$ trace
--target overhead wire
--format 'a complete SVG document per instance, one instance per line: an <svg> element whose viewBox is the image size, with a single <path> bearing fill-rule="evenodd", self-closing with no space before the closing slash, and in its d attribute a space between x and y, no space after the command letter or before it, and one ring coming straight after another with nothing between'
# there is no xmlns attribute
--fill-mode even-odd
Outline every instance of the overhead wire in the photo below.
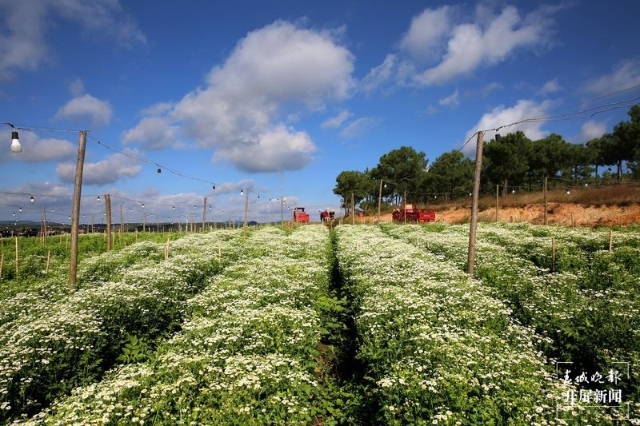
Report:
<svg viewBox="0 0 640 426"><path fill-rule="evenodd" d="M572 111L560 114L550 115L546 114L538 116L530 117L507 124L505 124L492 128L477 131L472 134L457 151L462 151L479 132L496 132L504 128L512 127L520 124L565 121L585 119L591 118L597 115L629 106L631 106L640 101L640 97L634 97L615 102L601 104L587 108L582 108L576 111ZM583 105L607 98L636 90L640 88L640 83L632 86L594 98L588 100L580 103L579 105Z"/></svg>

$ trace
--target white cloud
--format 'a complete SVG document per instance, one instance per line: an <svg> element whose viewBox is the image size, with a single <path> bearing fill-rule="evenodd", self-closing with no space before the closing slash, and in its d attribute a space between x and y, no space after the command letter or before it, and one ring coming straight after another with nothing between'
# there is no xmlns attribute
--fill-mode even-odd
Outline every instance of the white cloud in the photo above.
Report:
<svg viewBox="0 0 640 426"><path fill-rule="evenodd" d="M439 104L450 108L454 108L458 106L459 104L459 98L458 100L459 93L457 89L456 88L455 92L448 96L444 98L439 100Z"/></svg>
<svg viewBox="0 0 640 426"><path fill-rule="evenodd" d="M200 87L187 94L161 117L155 117L157 126L148 126L147 116L133 129L124 134L125 143L139 143L146 146L176 139L174 131L179 126L184 126L184 135L195 139L201 148L214 148L216 158L232 161L239 168L249 171L267 171L298 170L311 161L315 145L306 133L297 131L282 124L288 115L286 109L301 105L311 111L321 110L327 101L342 100L350 96L355 84L352 78L354 57L347 49L336 43L333 33L300 28L288 22L279 21L251 33L240 41L222 66L214 67L208 75L205 87Z"/></svg>
<svg viewBox="0 0 640 426"><path fill-rule="evenodd" d="M151 106L142 110L141 113L143 116L152 115L163 115L170 112L174 106L174 104L167 102L163 102Z"/></svg>
<svg viewBox="0 0 640 426"><path fill-rule="evenodd" d="M540 90L539 93L543 95L557 92L562 90L562 88L559 83L557 78L545 82L545 83Z"/></svg>
<svg viewBox="0 0 640 426"><path fill-rule="evenodd" d="M577 138L576 142L580 143L584 143L590 140L595 138L599 138L607 132L607 126L605 122L601 122L590 120L586 122L581 126L580 133Z"/></svg>
<svg viewBox="0 0 640 426"><path fill-rule="evenodd" d="M486 97L494 91L497 90L501 89L504 87L502 85L496 82L493 82L486 85L482 88L480 90L480 94L482 97Z"/></svg>
<svg viewBox="0 0 640 426"><path fill-rule="evenodd" d="M112 115L112 110L110 104L106 101L100 100L88 94L86 94L74 98L58 110L55 117L58 119L67 119L75 122L84 121L89 121L92 125L97 126L106 125L110 123Z"/></svg>
<svg viewBox="0 0 640 426"><path fill-rule="evenodd" d="M141 166L138 160L124 153L117 153L95 163L85 162L83 169L83 184L92 185L101 185L115 183L123 177L135 177L141 172ZM66 183L74 183L76 164L72 162L59 163L56 168L56 172L61 180Z"/></svg>
<svg viewBox="0 0 640 426"><path fill-rule="evenodd" d="M321 128L337 128L341 126L344 122L352 116L351 112L347 110L343 110L335 116L329 119L322 123Z"/></svg>
<svg viewBox="0 0 640 426"><path fill-rule="evenodd" d="M437 9L426 9L418 15L413 17L408 31L405 33L400 42L400 48L405 52L414 60L418 62L423 62L434 57L442 47L442 43L450 30L451 22L451 8L448 6L444 6Z"/></svg>
<svg viewBox="0 0 640 426"><path fill-rule="evenodd" d="M0 2L0 17L4 18L2 27L6 28L0 35L0 79L11 77L17 70L36 70L42 63L50 60L50 50L46 38L47 31L56 28L53 19L59 17L78 25L87 33L97 38L110 38L121 44L146 43L145 36L137 27L132 18L125 14L117 0L96 0L92 1L74 0L41 0L37 1L10 1Z"/></svg>
<svg viewBox="0 0 640 426"><path fill-rule="evenodd" d="M608 94L629 88L633 86L640 85L640 60L625 60L615 66L612 72L597 79L590 81L585 88L587 92L593 93L599 95L603 95Z"/></svg>
<svg viewBox="0 0 640 426"><path fill-rule="evenodd" d="M75 78L69 85L69 89L73 96L76 97L81 96L85 91L84 84L82 80L78 78Z"/></svg>
<svg viewBox="0 0 640 426"><path fill-rule="evenodd" d="M384 59L383 63L374 68L364 77L360 83L360 89L366 93L370 93L378 89L387 83L392 78L397 67L397 59L395 55L389 54Z"/></svg>
<svg viewBox="0 0 640 426"><path fill-rule="evenodd" d="M228 160L241 170L252 172L271 172L275 170L299 170L311 161L311 157L316 148L308 134L304 132L297 132L280 125L273 130L261 133L253 144L237 144L224 150L216 151L215 160Z"/></svg>
<svg viewBox="0 0 640 426"><path fill-rule="evenodd" d="M498 15L489 20L485 28L476 23L460 24L452 28L445 55L440 63L416 76L416 80L419 84L428 85L440 84L452 80L461 75L467 75L481 66L494 65L502 61L518 48L537 45L543 42L548 35L547 29L551 21L548 16L539 13L522 18L515 7L508 6Z"/></svg>
<svg viewBox="0 0 640 426"><path fill-rule="evenodd" d="M529 100L519 100L514 106L507 108L500 106L483 115L475 126L466 133L466 141L479 130L485 130L484 140L487 141L495 137L495 131L490 129L494 129L505 126L498 132L502 134L512 133L518 131L523 131L527 137L533 140L544 138L548 133L541 128L544 123L544 117L553 103L549 100L539 103ZM469 143L465 146L464 153L471 156L475 151L475 143ZM526 121L518 124L512 125L510 124Z"/></svg>
<svg viewBox="0 0 640 426"><path fill-rule="evenodd" d="M346 126L340 133L340 137L341 136L348 139L356 138L361 136L365 133L372 127L378 124L379 120L371 117L364 117L353 121Z"/></svg>
<svg viewBox="0 0 640 426"><path fill-rule="evenodd" d="M17 154L13 154L7 150L0 150L0 161L10 158L16 159L27 162L45 162L52 161L67 160L75 158L77 154L77 146L66 140L54 138L41 138L35 133L31 131L19 130L19 139L23 149L21 153Z"/></svg>
<svg viewBox="0 0 640 426"><path fill-rule="evenodd" d="M172 125L166 118L152 116L145 117L139 122L137 126L124 132L122 138L123 144L132 144L142 141L144 146L149 149L156 150L170 147L175 148L179 148L185 146L180 137L180 128L176 125Z"/></svg>

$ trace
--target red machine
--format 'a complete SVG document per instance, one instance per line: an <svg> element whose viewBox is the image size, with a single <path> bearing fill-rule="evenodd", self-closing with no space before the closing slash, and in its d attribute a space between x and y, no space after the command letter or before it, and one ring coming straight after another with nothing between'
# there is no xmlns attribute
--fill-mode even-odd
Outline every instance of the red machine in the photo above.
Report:
<svg viewBox="0 0 640 426"><path fill-rule="evenodd" d="M424 209L420 209L416 208L413 204L406 204L404 208L394 209L392 213L393 221L398 222L417 222L421 223L430 222L434 222L436 218L435 211L431 210Z"/></svg>
<svg viewBox="0 0 640 426"><path fill-rule="evenodd" d="M308 223L310 219L309 213L305 212L305 207L296 207L293 211L293 221L297 223Z"/></svg>

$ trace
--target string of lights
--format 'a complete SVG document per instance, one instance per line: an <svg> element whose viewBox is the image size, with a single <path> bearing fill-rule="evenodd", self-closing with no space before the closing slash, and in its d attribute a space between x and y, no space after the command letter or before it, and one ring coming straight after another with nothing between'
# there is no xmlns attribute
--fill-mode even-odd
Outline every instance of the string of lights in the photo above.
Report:
<svg viewBox="0 0 640 426"><path fill-rule="evenodd" d="M180 177L206 183L211 185L212 189L216 189L216 184L211 181L197 177L188 174L174 169L151 160L142 157L133 153L129 150L122 150L117 148L106 142L97 139L89 135L89 139L113 152L119 153L128 157L147 164L157 166L157 173L161 173L163 170Z"/></svg>
<svg viewBox="0 0 640 426"><path fill-rule="evenodd" d="M96 138L89 134L87 138L113 152L119 153L128 157L149 165L155 165L157 168L157 172L160 173L164 170L170 173L183 178L201 182L211 185L213 189L216 189L216 185L212 180L203 179L169 167L135 154L129 150L125 150L119 149L104 141ZM77 133L79 130L27 125L16 125L7 122L1 124L7 124L15 130L19 130L36 131L49 133L56 132L62 132ZM17 137L12 137L12 150L19 153L18 148L21 152L21 147L16 146Z"/></svg>

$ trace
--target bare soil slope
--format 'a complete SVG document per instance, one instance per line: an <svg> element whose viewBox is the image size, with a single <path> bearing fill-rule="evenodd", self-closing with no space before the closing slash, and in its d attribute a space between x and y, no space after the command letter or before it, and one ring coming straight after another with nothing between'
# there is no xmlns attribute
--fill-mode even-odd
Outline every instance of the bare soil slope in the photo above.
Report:
<svg viewBox="0 0 640 426"><path fill-rule="evenodd" d="M547 220L549 224L555 224L567 226L601 226L628 225L633 224L640 225L640 203L622 206L616 205L585 206L581 204L571 203L556 203L548 203ZM505 222L528 222L534 224L544 224L544 204L531 204L524 206L499 207L498 216L498 221ZM437 211L436 216L438 221L448 223L464 223L470 220L470 207L452 207L445 210ZM478 220L486 222L496 220L496 208L492 207L478 212Z"/></svg>

